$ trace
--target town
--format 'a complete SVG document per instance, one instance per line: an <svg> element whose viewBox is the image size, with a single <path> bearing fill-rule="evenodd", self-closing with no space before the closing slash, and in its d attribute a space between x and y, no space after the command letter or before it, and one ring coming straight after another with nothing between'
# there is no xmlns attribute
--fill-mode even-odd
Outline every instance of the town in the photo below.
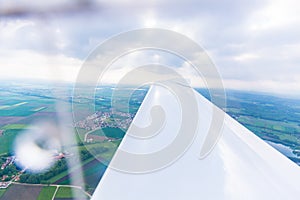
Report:
<svg viewBox="0 0 300 200"><path fill-rule="evenodd" d="M88 131L92 131L97 129L100 128L104 128L108 127L113 128L119 128L124 130L128 129L135 115L135 114L128 113L122 112L115 112L111 109L110 108L108 112L103 112L99 111L95 113L76 123L75 122L75 127L84 129Z"/></svg>

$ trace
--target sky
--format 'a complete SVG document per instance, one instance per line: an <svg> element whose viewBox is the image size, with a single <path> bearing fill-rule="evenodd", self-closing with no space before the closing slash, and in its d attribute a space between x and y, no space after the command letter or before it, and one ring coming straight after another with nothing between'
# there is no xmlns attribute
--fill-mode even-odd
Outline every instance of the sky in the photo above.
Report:
<svg viewBox="0 0 300 200"><path fill-rule="evenodd" d="M165 0L143 1L118 0L106 1L84 1L58 0L48 1L0 0L0 79L39 79L51 81L67 81L74 82L82 65L89 54L100 44L111 37L126 31L143 28L161 28L175 31L187 36L203 47L219 71L226 89L232 89L265 92L287 96L300 96L300 2L296 0L255 0L251 1L241 0L199 0L177 1ZM177 70L191 80L192 84L201 85L197 79L184 62L160 52L141 52L132 54L117 61L111 71L107 75L105 81L114 82L133 66L155 62L160 62L172 65L177 65Z"/></svg>

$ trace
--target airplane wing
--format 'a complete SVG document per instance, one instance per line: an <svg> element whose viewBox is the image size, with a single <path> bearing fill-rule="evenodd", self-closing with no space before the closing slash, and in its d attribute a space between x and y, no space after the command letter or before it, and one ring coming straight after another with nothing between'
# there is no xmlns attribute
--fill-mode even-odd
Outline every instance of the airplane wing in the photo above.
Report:
<svg viewBox="0 0 300 200"><path fill-rule="evenodd" d="M147 139L143 140L132 137L129 130L120 145L111 164L108 168L100 182L92 198L94 200L160 200L197 200L201 199L208 200L280 200L284 199L293 200L298 200L300 196L300 170L298 166L232 118L226 114L221 137L212 152L204 159L199 158L201 148L205 140L215 106L195 91L199 112L199 122L196 137L186 152L173 163L158 170L145 173L127 173L113 167L114 159L123 151L144 154L150 153L166 147L175 137L173 129L179 129L180 119L180 109L176 108L176 98L162 86L155 85L151 87L138 112L132 123L143 128L151 122L150 108L160 104L164 109L167 121L159 134Z"/></svg>

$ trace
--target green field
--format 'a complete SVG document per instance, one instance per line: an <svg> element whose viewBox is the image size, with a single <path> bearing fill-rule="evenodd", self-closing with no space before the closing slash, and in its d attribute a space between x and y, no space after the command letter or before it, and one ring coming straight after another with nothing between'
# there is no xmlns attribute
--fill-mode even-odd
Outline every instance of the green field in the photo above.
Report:
<svg viewBox="0 0 300 200"><path fill-rule="evenodd" d="M0 110L11 109L13 109L19 106L27 104L29 102L21 102L19 103L18 103L10 105L6 105L0 106Z"/></svg>
<svg viewBox="0 0 300 200"><path fill-rule="evenodd" d="M0 137L0 155L4 154L11 153L13 149L13 143L16 137L21 130L19 129L7 129L9 130L5 130L4 134L1 136Z"/></svg>
<svg viewBox="0 0 300 200"><path fill-rule="evenodd" d="M46 107L42 106L44 107L40 107L33 110L32 111L36 112L46 109Z"/></svg>
<svg viewBox="0 0 300 200"><path fill-rule="evenodd" d="M276 121L265 119L260 119L254 118L250 116L240 116L236 119L244 125L249 129L255 133L260 137L266 140L271 141L276 143L280 143L291 147L296 150L300 150L299 139L300 128L298 123L294 122Z"/></svg>
<svg viewBox="0 0 300 200"><path fill-rule="evenodd" d="M24 129L29 126L25 124L9 124L4 126L0 129L6 130L11 129Z"/></svg>
<svg viewBox="0 0 300 200"><path fill-rule="evenodd" d="M23 102L13 105L5 105L0 108L0 116L28 116L35 113L34 111L30 111L32 110L36 107L35 106L28 104L30 105L27 105L28 103L25 104L25 102Z"/></svg>
<svg viewBox="0 0 300 200"><path fill-rule="evenodd" d="M72 188L68 187L59 187L59 188L56 194L55 198L72 198L73 196Z"/></svg>
<svg viewBox="0 0 300 200"><path fill-rule="evenodd" d="M78 142L83 142L85 137L85 135L88 131L84 129L80 128L77 128L74 130L77 134L78 139L77 137Z"/></svg>
<svg viewBox="0 0 300 200"><path fill-rule="evenodd" d="M12 152L13 144L14 141L17 135L28 126L24 124L9 124L4 126L0 129L4 131L2 135L1 137L0 135L0 155L10 153Z"/></svg>
<svg viewBox="0 0 300 200"><path fill-rule="evenodd" d="M79 198L88 198L87 195L84 194L82 190L75 188L68 187L64 187L60 186L56 194L55 198L71 198L75 197L73 195L75 194L77 195L76 197Z"/></svg>
<svg viewBox="0 0 300 200"><path fill-rule="evenodd" d="M104 128L97 130L96 130L90 133L90 135L105 136L111 138L115 138L120 139L118 138L123 138L125 134L125 132L119 128L115 128L107 127L108 128Z"/></svg>
<svg viewBox="0 0 300 200"><path fill-rule="evenodd" d="M0 198L3 196L6 191L6 189L0 189Z"/></svg>
<svg viewBox="0 0 300 200"><path fill-rule="evenodd" d="M92 149L97 148L105 148L108 150L96 155L93 156L100 157L101 157L103 161L105 161L109 162L113 156L119 145L121 141L122 140L117 140L115 141L110 141L112 142L107 141L99 142L92 144L85 145L84 148L86 148L88 150L92 151ZM82 148L81 146L80 148Z"/></svg>
<svg viewBox="0 0 300 200"><path fill-rule="evenodd" d="M80 165L77 165L70 169L66 170L59 174L55 176L48 180L51 183L55 183L59 180L65 177L71 172L75 170L77 170L81 167L89 162L92 162L90 161L94 160L94 158L91 158L86 160L82 162L77 163ZM68 184L69 184L69 182L65 183Z"/></svg>
<svg viewBox="0 0 300 200"><path fill-rule="evenodd" d="M50 187L43 187L39 195L37 200L52 200L52 198L55 192L57 187L53 186L48 186Z"/></svg>

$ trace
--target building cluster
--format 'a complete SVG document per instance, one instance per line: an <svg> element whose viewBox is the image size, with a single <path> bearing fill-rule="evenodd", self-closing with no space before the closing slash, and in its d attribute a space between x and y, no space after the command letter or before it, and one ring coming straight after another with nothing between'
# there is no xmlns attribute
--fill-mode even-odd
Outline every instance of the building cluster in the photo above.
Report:
<svg viewBox="0 0 300 200"><path fill-rule="evenodd" d="M4 189L8 187L11 183L11 181L6 182L8 181L6 180L10 177L7 175L3 175L1 178L0 185L0 189ZM9 156L11 157L7 157L5 162L1 165L1 170L3 170L8 166L13 164L16 158L15 156ZM10 178L15 179L17 178L17 181L19 177L15 175L14 175Z"/></svg>
<svg viewBox="0 0 300 200"><path fill-rule="evenodd" d="M11 179L10 181L6 181L6 180L8 177L7 175L3 175L2 180L2 182L0 182L0 189L4 189L8 188L13 181L17 181L16 182L20 180L20 177L25 170L24 170L20 172L19 171L17 175L12 175Z"/></svg>
<svg viewBox="0 0 300 200"><path fill-rule="evenodd" d="M10 184L10 182L0 182L0 189L6 189Z"/></svg>
<svg viewBox="0 0 300 200"><path fill-rule="evenodd" d="M8 157L6 160L6 162L2 164L1 169L2 170L3 170L8 166L14 163L15 159L16 159L15 156L10 156L12 157Z"/></svg>
<svg viewBox="0 0 300 200"><path fill-rule="evenodd" d="M109 112L97 112L76 123L75 126L89 131L94 130L100 128L110 127L113 128L119 128L127 130L129 127L134 117L134 114L127 113L123 112L114 112L111 110L107 111Z"/></svg>

